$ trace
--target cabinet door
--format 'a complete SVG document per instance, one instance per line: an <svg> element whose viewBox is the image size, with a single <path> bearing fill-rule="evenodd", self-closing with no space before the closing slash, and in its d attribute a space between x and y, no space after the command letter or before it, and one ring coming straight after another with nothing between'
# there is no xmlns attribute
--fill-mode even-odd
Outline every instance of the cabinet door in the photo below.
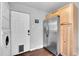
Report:
<svg viewBox="0 0 79 59"><path fill-rule="evenodd" d="M61 39L60 43L61 41L60 45L61 49L60 47L60 51L62 55L67 55L65 56L70 55L71 55L71 47L72 35L72 29L71 25L61 25L60 30L60 39Z"/></svg>
<svg viewBox="0 0 79 59"><path fill-rule="evenodd" d="M72 16L71 9L70 7L67 8L63 9L60 14L60 23L72 23L72 19L71 14ZM62 13L62 11L63 11L63 12Z"/></svg>
<svg viewBox="0 0 79 59"><path fill-rule="evenodd" d="M65 23L63 24L68 23L68 20L67 13L64 14L64 12L61 16L60 14L60 24Z"/></svg>
<svg viewBox="0 0 79 59"><path fill-rule="evenodd" d="M68 25L67 28L67 33L68 31L67 38L68 43L67 47L68 51L67 50L67 55L71 56L72 54L72 48L73 50L72 43L72 38L73 40L72 35L73 35L72 30L72 25Z"/></svg>
<svg viewBox="0 0 79 59"><path fill-rule="evenodd" d="M64 25L63 24L60 28L61 32L60 33L61 44L60 42L61 46L61 48L60 48L62 56L63 55L67 55L67 27Z"/></svg>

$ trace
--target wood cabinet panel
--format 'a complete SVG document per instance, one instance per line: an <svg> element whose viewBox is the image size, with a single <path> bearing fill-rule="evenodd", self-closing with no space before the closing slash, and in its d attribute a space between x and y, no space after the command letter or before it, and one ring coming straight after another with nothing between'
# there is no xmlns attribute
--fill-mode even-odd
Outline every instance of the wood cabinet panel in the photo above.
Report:
<svg viewBox="0 0 79 59"><path fill-rule="evenodd" d="M62 54L67 56L77 55L76 47L78 46L76 45L76 40L78 39L76 37L77 37L77 33L76 32L78 31L76 29L77 29L77 15L76 15L77 14L76 6L74 6L74 4L71 4L66 9L64 8L65 11L62 11L62 13L58 15L60 16L60 24L62 24L62 25L60 25L60 28L61 29L60 32L61 34L60 34L60 38L62 43L61 44L60 50L62 50L62 52L61 52ZM64 33L63 35L62 33ZM62 25L64 25L62 26ZM62 28L63 27L63 28ZM63 50L62 49L63 49Z"/></svg>
<svg viewBox="0 0 79 59"><path fill-rule="evenodd" d="M72 29L71 25L61 25L60 30L60 34L61 38L60 36L61 42L62 42L60 46L62 47L59 49L62 50L62 54L65 55L71 55L71 50L72 52L71 47L71 43L72 39L71 41L72 37ZM61 48L62 48L63 49L61 49Z"/></svg>

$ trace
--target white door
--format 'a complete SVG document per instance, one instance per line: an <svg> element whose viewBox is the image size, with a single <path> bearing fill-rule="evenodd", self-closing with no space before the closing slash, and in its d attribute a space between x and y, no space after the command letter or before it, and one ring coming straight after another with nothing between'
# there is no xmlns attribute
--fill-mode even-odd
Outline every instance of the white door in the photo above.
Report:
<svg viewBox="0 0 79 59"><path fill-rule="evenodd" d="M12 47L12 55L14 55L24 52L29 51L30 47L30 35L27 35L30 33L28 33L30 29L30 19L29 14L23 13L12 11L11 12L11 41L12 45L11 43Z"/></svg>

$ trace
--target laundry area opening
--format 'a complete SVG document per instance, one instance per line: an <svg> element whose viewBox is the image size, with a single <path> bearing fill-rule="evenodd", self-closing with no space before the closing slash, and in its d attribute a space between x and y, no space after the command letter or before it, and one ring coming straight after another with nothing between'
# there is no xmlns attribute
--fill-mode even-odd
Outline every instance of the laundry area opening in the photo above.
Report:
<svg viewBox="0 0 79 59"><path fill-rule="evenodd" d="M78 7L79 3L77 2L72 2L74 3L70 2L0 2L0 15L1 13L0 18L0 56L75 56L79 55L79 47L78 40L79 42L78 33L79 33L78 26L78 17L77 17L79 13L79 5Z"/></svg>

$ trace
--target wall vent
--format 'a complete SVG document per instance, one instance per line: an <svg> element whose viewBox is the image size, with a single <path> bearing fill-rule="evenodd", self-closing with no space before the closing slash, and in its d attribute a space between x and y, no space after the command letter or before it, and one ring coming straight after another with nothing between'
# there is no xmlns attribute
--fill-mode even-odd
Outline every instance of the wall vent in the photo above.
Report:
<svg viewBox="0 0 79 59"><path fill-rule="evenodd" d="M19 45L19 52L23 52L24 50L24 45Z"/></svg>

